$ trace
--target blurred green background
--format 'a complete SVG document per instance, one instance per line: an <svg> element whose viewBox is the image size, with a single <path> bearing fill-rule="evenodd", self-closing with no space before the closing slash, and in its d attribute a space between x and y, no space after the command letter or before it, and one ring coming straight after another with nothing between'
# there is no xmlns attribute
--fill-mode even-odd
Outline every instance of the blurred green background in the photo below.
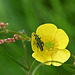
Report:
<svg viewBox="0 0 75 75"><path fill-rule="evenodd" d="M52 23L56 25L57 27L62 29L65 30L65 31L68 35L70 39L69 45L68 45L67 49L70 50L71 54L74 54L75 56L75 0L0 0L0 21L4 22L5 23L9 22L9 26L7 27L9 30L13 30L18 31L24 30L27 35L30 36L31 36L32 31L33 32L35 32L36 28L40 25L46 23ZM7 44L1 44L0 47L0 75L26 75L26 74L25 70L10 58L6 55L8 54L10 56L14 57L17 61L23 65L26 65L26 60L24 48L23 49L22 42L20 41L16 41L15 43ZM72 74L65 70L61 67L57 67L49 66L43 65L45 66L41 66L36 73L36 75L75 75L73 74ZM30 42L26 42L26 46L28 54L30 66L34 60L34 58L32 58L32 55L33 51L32 51ZM9 34L7 35L0 35L0 38L4 38L11 37L14 35ZM66 63L74 64L73 63L73 58L70 58ZM36 62L34 67L40 62Z"/></svg>

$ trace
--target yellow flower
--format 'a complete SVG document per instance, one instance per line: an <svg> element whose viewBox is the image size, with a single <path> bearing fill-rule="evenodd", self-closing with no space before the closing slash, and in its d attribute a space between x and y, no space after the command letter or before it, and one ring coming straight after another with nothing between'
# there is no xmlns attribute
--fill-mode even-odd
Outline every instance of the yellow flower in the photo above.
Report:
<svg viewBox="0 0 75 75"><path fill-rule="evenodd" d="M69 40L69 39L66 33L61 29L57 29L57 27L53 24L48 23L46 24L41 25L37 28L36 32L37 33L32 33L32 38L31 42L32 50L35 52L32 54L32 58L33 57L38 61L43 63L49 61L59 61L57 62L49 62L45 64L47 65L51 65L51 64L55 66L59 66L63 64L60 64L65 62L69 59L70 55L70 52L66 49L65 48L67 47ZM42 51L36 38L36 37L39 38L40 42L42 42L43 42L43 44L41 43L41 47L43 48L43 51ZM36 34L37 36L34 35ZM60 62L62 63L57 63Z"/></svg>

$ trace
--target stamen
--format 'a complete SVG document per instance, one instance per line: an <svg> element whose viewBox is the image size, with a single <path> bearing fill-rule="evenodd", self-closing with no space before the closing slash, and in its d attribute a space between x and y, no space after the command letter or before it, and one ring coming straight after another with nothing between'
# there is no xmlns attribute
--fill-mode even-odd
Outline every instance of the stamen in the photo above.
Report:
<svg viewBox="0 0 75 75"><path fill-rule="evenodd" d="M52 48L53 47L53 43L49 41L45 43L45 47L48 49Z"/></svg>

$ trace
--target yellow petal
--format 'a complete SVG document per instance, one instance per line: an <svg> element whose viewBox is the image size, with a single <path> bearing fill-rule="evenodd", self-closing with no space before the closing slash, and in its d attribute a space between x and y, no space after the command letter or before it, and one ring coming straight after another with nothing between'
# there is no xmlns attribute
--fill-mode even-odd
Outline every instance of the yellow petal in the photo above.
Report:
<svg viewBox="0 0 75 75"><path fill-rule="evenodd" d="M51 61L52 60L49 52L47 51L39 51L41 50L34 52L32 55L32 57L36 59L38 61L42 63L49 61ZM51 65L51 62L47 62L49 63L46 63L46 65Z"/></svg>
<svg viewBox="0 0 75 75"><path fill-rule="evenodd" d="M35 43L36 43L35 38L33 34L35 33L33 31L31 38L31 43L32 49L33 51L37 51L38 49Z"/></svg>
<svg viewBox="0 0 75 75"><path fill-rule="evenodd" d="M52 58L53 61L56 61L63 63L67 61L68 60L70 56L70 52L66 49L61 49L57 50L53 53ZM54 62L52 64L52 65L57 66L63 65L62 64Z"/></svg>
<svg viewBox="0 0 75 75"><path fill-rule="evenodd" d="M44 37L48 39L48 38L52 37L50 38L54 38L55 34L56 34L57 28L54 24L47 23L47 24L40 25L37 29L36 32L36 34L42 37L43 39Z"/></svg>
<svg viewBox="0 0 75 75"><path fill-rule="evenodd" d="M55 38L57 41L58 45L58 49L65 49L68 44L69 40L68 36L62 29L58 29L56 34Z"/></svg>

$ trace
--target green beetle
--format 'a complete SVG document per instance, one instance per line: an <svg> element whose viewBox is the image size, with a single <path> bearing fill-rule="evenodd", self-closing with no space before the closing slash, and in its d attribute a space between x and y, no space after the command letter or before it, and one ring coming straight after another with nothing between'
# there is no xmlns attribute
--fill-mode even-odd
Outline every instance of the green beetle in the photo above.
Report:
<svg viewBox="0 0 75 75"><path fill-rule="evenodd" d="M43 50L44 43L42 42L37 34L34 34L35 38L36 42L37 40L37 45L36 43L37 49L39 47L42 52Z"/></svg>

